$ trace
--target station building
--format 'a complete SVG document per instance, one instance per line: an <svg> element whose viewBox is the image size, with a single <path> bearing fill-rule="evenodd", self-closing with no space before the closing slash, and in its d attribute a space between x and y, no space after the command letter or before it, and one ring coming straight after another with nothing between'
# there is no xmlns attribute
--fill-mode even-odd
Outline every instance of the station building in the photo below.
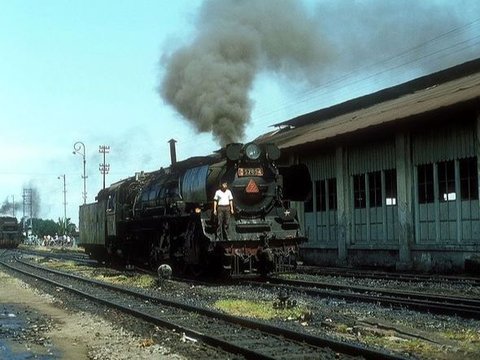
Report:
<svg viewBox="0 0 480 360"><path fill-rule="evenodd" d="M277 125L280 130L263 136L263 140L276 143L282 150L284 163L305 163L310 170L312 181L311 197L307 202L295 204L308 240L301 250L303 261L308 264L335 266L370 267L423 271L450 272L475 270L480 258L479 160L480 156L480 59L478 59L384 90L294 118Z"/></svg>

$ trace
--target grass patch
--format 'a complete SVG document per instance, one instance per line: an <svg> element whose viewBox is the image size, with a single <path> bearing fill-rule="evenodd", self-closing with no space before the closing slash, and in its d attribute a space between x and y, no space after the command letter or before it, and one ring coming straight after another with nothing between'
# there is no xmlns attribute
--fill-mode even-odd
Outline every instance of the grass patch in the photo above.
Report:
<svg viewBox="0 0 480 360"><path fill-rule="evenodd" d="M289 320L304 320L311 317L310 311L302 306L297 306L287 309L275 309L273 306L273 302L267 301L237 300L219 300L214 303L214 307L229 314L237 316L242 316L259 319L268 320L276 319Z"/></svg>
<svg viewBox="0 0 480 360"><path fill-rule="evenodd" d="M129 276L122 274L110 276L99 275L95 276L95 279L107 282L118 285L132 286L136 287L145 288L152 288L156 286L157 282L156 278L149 275L139 275Z"/></svg>
<svg viewBox="0 0 480 360"><path fill-rule="evenodd" d="M81 265L73 261L49 261L43 264L52 269L64 271L91 278L113 284L138 287L143 288L154 288L157 284L157 279L152 276L144 274L138 275L127 275L120 273L104 272L104 270L87 266Z"/></svg>
<svg viewBox="0 0 480 360"><path fill-rule="evenodd" d="M41 252L53 253L57 252L64 253L85 254L84 248L83 248L76 246L77 247L69 246L66 247L62 246L51 246L33 245L19 244L18 248L22 250L31 250Z"/></svg>
<svg viewBox="0 0 480 360"><path fill-rule="evenodd" d="M362 336L359 340L369 345L388 349L391 351L407 354L411 356L420 357L426 359L450 359L452 354L445 352L437 345L416 339L403 339L387 337L381 337L368 335L366 336Z"/></svg>
<svg viewBox="0 0 480 360"><path fill-rule="evenodd" d="M360 337L359 340L366 344L384 348L392 351L411 355L412 356L427 359L446 359L461 358L463 360L469 360L478 359L480 355L480 350L477 344L471 343L466 340L461 340L457 335L458 344L452 346L437 344L419 339L410 339L400 338L393 336L373 336L369 334Z"/></svg>
<svg viewBox="0 0 480 360"><path fill-rule="evenodd" d="M443 332L442 335L449 339L453 340L458 342L460 349L466 354L471 354L478 359L480 356L480 332L473 329L462 329L460 330Z"/></svg>
<svg viewBox="0 0 480 360"><path fill-rule="evenodd" d="M76 263L73 261L58 261L47 259L43 259L38 262L44 263L47 267L54 269L56 269L68 271L76 271L80 270L81 266L80 266Z"/></svg>
<svg viewBox="0 0 480 360"><path fill-rule="evenodd" d="M346 334L350 332L348 331L352 328L345 324L337 324L335 328L337 332L344 334Z"/></svg>
<svg viewBox="0 0 480 360"><path fill-rule="evenodd" d="M480 343L480 332L472 329L462 329L460 330L443 332L443 336L450 339L458 341L461 341L475 343Z"/></svg>

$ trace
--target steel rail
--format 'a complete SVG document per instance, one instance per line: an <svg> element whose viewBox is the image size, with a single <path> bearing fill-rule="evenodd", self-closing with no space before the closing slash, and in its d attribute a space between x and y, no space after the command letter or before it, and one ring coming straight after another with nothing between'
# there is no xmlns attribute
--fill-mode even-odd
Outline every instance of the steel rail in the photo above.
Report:
<svg viewBox="0 0 480 360"><path fill-rule="evenodd" d="M410 274L412 273L394 273L378 271L372 271L356 270L340 268L310 267L299 266L296 270L297 273L332 276L347 277L378 279L393 280L409 282L434 282L463 283L468 283L474 286L480 286L480 277L470 276L440 275Z"/></svg>
<svg viewBox="0 0 480 360"><path fill-rule="evenodd" d="M110 289L141 298L143 300L154 301L166 306L170 306L191 312L210 317L247 328L260 331L268 334L272 336L279 336L288 340L304 344L318 348L328 348L332 350L346 355L355 356L362 356L367 359L404 359L404 357L379 350L369 349L359 345L352 344L299 332L263 323L258 321L241 318L222 313L217 311L199 307L171 300L157 296L151 296L132 290L94 280L88 279L75 275L66 273L56 270L49 269L17 260L24 265L77 280L94 284L101 287ZM192 331L186 328L178 329L178 325L158 319L148 320L149 315L135 309L119 305L119 309L136 316L152 322L156 321L163 326L176 329L185 333L192 337L197 338L210 345L222 347L229 352L229 345L222 345L220 339L196 331ZM259 358L260 355L252 350L248 349L247 353L241 353L248 358ZM60 284L54 284L70 291L76 292L76 290L68 286ZM235 352L241 352L244 348L240 346L233 345ZM81 295L93 299L91 294L81 293ZM25 272L26 275L33 276L38 276ZM12 270L19 271L16 268L12 267ZM10 266L1 262L5 266Z"/></svg>
<svg viewBox="0 0 480 360"><path fill-rule="evenodd" d="M291 291L296 291L316 296L333 297L353 301L361 301L377 303L385 305L394 305L432 313L456 315L468 318L480 319L480 300L472 298L453 297L449 296L429 295L411 292L404 292L397 290L381 290L374 288L341 285L319 282L314 282L269 278L267 284L264 280L252 281L244 281L241 283L268 288L281 286Z"/></svg>

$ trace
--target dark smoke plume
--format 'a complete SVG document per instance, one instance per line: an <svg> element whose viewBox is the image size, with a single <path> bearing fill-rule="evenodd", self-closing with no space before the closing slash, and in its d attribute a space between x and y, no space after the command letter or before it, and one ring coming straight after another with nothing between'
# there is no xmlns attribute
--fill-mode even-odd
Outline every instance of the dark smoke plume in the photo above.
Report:
<svg viewBox="0 0 480 360"><path fill-rule="evenodd" d="M169 56L165 57L166 74L159 91L162 97L173 106L200 132L212 132L221 145L242 140L246 126L250 120L250 115L253 104L247 93L252 87L256 74L263 70L268 70L304 83L317 78L321 68L328 62L331 51L320 35L318 26L298 0L273 1L269 0L207 0L202 5L196 25L196 36L190 45L179 49Z"/></svg>
<svg viewBox="0 0 480 360"><path fill-rule="evenodd" d="M22 214L25 212L25 216L27 217L38 218L40 213L41 205L41 199L39 191L37 187L31 182L29 184L24 186L24 190L22 202L23 203L19 204ZM31 192L25 192L28 188ZM25 204L25 209L24 207Z"/></svg>
<svg viewBox="0 0 480 360"><path fill-rule="evenodd" d="M159 90L162 97L169 103L200 132L212 132L221 144L242 140L253 106L249 94L256 76L263 70L290 79L289 86L308 85L329 89L329 82L344 77L349 80L363 72L374 75L371 80L392 86L397 81L408 81L408 70L414 70L416 76L435 71L478 57L478 47L467 40L473 28L466 24L465 15L479 13L480 6L476 0L463 0L447 4L442 1L395 0L329 1L316 1L307 12L299 0L205 0L202 5L197 19L195 35L191 43L164 57L166 73ZM348 82L343 91L349 92ZM391 69L398 69L396 75Z"/></svg>
<svg viewBox="0 0 480 360"><path fill-rule="evenodd" d="M10 202L10 197L7 197L0 207L0 215L11 216L13 216L13 209L15 206L15 214L17 217L21 208L21 204L18 202L12 203L14 202Z"/></svg>
<svg viewBox="0 0 480 360"><path fill-rule="evenodd" d="M34 218L38 218L40 213L41 205L41 199L39 191L37 187L33 186L31 186L32 192L32 215Z"/></svg>

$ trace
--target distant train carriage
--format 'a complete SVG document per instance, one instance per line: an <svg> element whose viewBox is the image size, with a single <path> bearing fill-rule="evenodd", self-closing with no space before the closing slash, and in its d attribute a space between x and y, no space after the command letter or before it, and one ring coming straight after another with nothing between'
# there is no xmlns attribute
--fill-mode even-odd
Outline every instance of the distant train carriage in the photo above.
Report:
<svg viewBox="0 0 480 360"><path fill-rule="evenodd" d="M179 271L202 272L206 270L236 275L247 273L268 273L294 266L299 244L307 239L302 234L294 209L288 208L288 201L304 201L310 188L310 176L305 166L295 166L284 169L277 167L276 162L280 155L279 149L273 144L235 144L229 145L219 153L209 156L192 158L179 162L172 160L172 165L168 168L149 173L142 173L118 182L99 192L96 203L80 206L80 244L89 253L98 258L120 258L137 263L141 261L155 267L163 263L170 263ZM228 183L234 197L235 211L226 234L220 234L212 210L214 192L224 180Z"/></svg>
<svg viewBox="0 0 480 360"><path fill-rule="evenodd" d="M15 217L3 216L0 219L0 248L16 248L20 244L21 240L18 221Z"/></svg>

